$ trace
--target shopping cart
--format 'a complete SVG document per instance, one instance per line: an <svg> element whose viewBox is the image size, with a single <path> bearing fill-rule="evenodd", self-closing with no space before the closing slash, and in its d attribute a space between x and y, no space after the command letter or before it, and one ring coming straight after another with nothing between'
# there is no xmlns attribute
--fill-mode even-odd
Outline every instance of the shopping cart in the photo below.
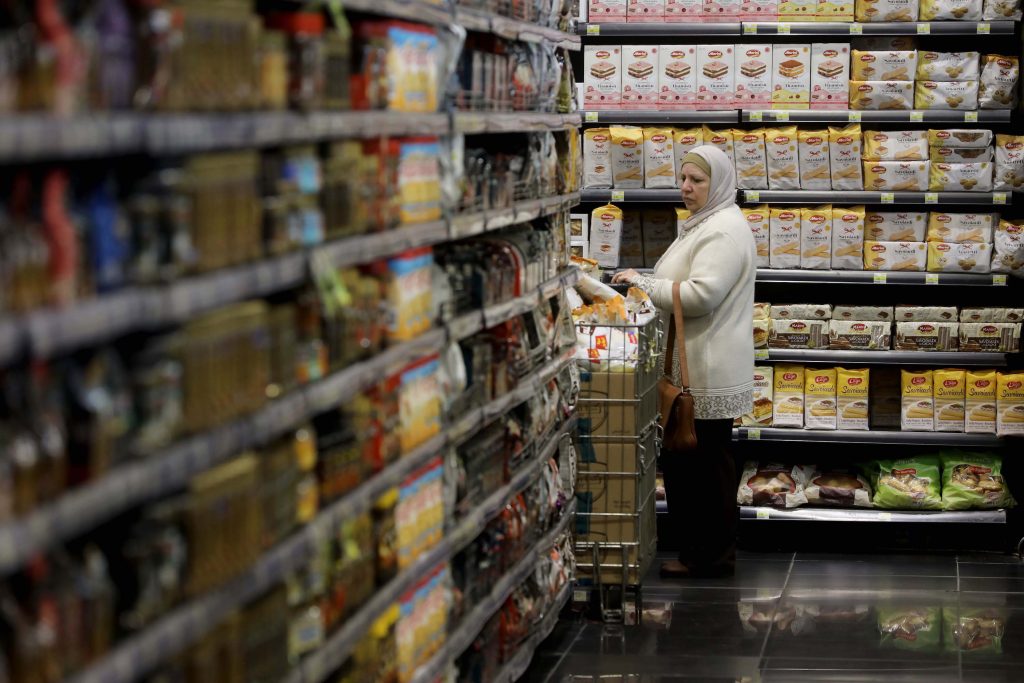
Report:
<svg viewBox="0 0 1024 683"><path fill-rule="evenodd" d="M591 350L597 350L592 368L581 370L581 391L577 406L579 447L576 489L577 505L576 553L578 582L576 600L599 604L603 621L623 622L629 609L635 610L637 621L642 609L642 580L656 554L656 457L660 447L656 385L661 373L662 336L658 317L640 325L593 326L577 325L577 338ZM599 336L611 334L617 341L608 345Z"/></svg>

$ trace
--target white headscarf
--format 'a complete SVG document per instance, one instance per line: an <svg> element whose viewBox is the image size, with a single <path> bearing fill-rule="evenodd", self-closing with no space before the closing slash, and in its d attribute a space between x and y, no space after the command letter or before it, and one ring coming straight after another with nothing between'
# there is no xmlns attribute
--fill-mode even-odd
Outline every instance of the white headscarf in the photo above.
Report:
<svg viewBox="0 0 1024 683"><path fill-rule="evenodd" d="M697 154L707 162L711 169L710 180L710 187L706 204L700 209L685 220L680 228L680 235L684 234L705 220L713 214L736 203L736 180L734 166L725 153L716 147L709 145L702 145L692 149L689 153Z"/></svg>

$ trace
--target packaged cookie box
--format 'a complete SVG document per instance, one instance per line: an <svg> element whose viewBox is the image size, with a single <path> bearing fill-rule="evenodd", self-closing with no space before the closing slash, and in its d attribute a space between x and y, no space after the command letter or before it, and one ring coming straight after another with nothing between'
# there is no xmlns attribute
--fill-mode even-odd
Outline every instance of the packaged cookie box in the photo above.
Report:
<svg viewBox="0 0 1024 683"><path fill-rule="evenodd" d="M923 242L886 242L866 241L864 247L864 269L871 271L925 271L927 263L927 244Z"/></svg>
<svg viewBox="0 0 1024 683"><path fill-rule="evenodd" d="M847 110L849 105L850 49L848 43L811 44L811 91L810 110ZM834 19L824 18L819 15L820 20L842 21L844 19ZM830 7L839 7L838 3L823 3ZM823 4L819 3L819 13L822 9ZM852 3L850 8L852 16Z"/></svg>
<svg viewBox="0 0 1024 683"><path fill-rule="evenodd" d="M716 110L733 108L736 83L734 45L697 45L697 87L697 108Z"/></svg>
<svg viewBox="0 0 1024 683"><path fill-rule="evenodd" d="M661 45L659 51L659 67L657 108L665 110L693 109L697 101L697 75L696 48L692 45Z"/></svg>
<svg viewBox="0 0 1024 683"><path fill-rule="evenodd" d="M929 186L929 170L931 161L898 162L871 161L863 161L865 190L878 191L926 191Z"/></svg>
<svg viewBox="0 0 1024 683"><path fill-rule="evenodd" d="M957 243L935 242L928 242L928 260L927 269L931 272L948 272L959 273L963 272L978 273L990 273L992 243L970 242Z"/></svg>
<svg viewBox="0 0 1024 683"><path fill-rule="evenodd" d="M601 46L584 46L584 106L588 109L616 109L621 106L622 86L621 66L622 66L621 46Z"/></svg>
<svg viewBox="0 0 1024 683"><path fill-rule="evenodd" d="M659 45L623 45L621 49L622 79L621 108L628 109L653 110L658 108L659 96Z"/></svg>
<svg viewBox="0 0 1024 683"><path fill-rule="evenodd" d="M809 44L791 44L778 46L773 50L772 91L772 109L782 109L805 110L810 108L810 97L811 79L810 68L811 64Z"/></svg>
<svg viewBox="0 0 1024 683"><path fill-rule="evenodd" d="M907 351L958 351L959 331L959 322L896 322L896 332L895 349Z"/></svg>
<svg viewBox="0 0 1024 683"><path fill-rule="evenodd" d="M979 82L975 80L967 81L922 81L918 80L915 86L914 104L916 109L925 110L948 110L971 111L978 109Z"/></svg>
<svg viewBox="0 0 1024 683"><path fill-rule="evenodd" d="M591 23L621 23L627 21L627 0L590 0L588 6L588 21Z"/></svg>
<svg viewBox="0 0 1024 683"><path fill-rule="evenodd" d="M627 23L660 23L664 20L665 12L665 0L628 0L627 11Z"/></svg>
<svg viewBox="0 0 1024 683"><path fill-rule="evenodd" d="M982 352L1015 353L1020 352L1021 323L996 323L992 322L980 323L965 323L961 322L959 328L959 350L966 352Z"/></svg>

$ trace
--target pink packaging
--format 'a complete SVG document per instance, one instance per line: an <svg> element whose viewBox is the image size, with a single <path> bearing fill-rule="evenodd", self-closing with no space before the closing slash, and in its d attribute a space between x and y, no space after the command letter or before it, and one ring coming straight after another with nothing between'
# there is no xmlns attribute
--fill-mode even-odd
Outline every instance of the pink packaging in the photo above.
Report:
<svg viewBox="0 0 1024 683"><path fill-rule="evenodd" d="M848 43L830 43L826 44L812 44L811 63L811 99L810 108L814 110L848 110L849 103L850 47Z"/></svg>
<svg viewBox="0 0 1024 683"><path fill-rule="evenodd" d="M661 45L659 57L659 88L658 109L665 110L694 109L697 101L697 82L696 47L692 45Z"/></svg>
<svg viewBox="0 0 1024 683"><path fill-rule="evenodd" d="M738 22L740 13L741 0L703 0L703 23L719 23Z"/></svg>
<svg viewBox="0 0 1024 683"><path fill-rule="evenodd" d="M732 109L734 105L735 81L734 46L730 45L697 45L697 108L707 110Z"/></svg>
<svg viewBox="0 0 1024 683"><path fill-rule="evenodd" d="M665 0L628 0L627 15L627 22L632 23L663 23L665 14Z"/></svg>
<svg viewBox="0 0 1024 683"><path fill-rule="evenodd" d="M627 0L589 0L588 11L589 23L619 23L627 21Z"/></svg>
<svg viewBox="0 0 1024 683"><path fill-rule="evenodd" d="M586 45L584 49L584 105L586 109L617 109L621 106L622 71L621 67L622 59L620 46Z"/></svg>
<svg viewBox="0 0 1024 683"><path fill-rule="evenodd" d="M770 108L772 96L772 44L737 44L735 57L736 67L736 78L735 105L742 109Z"/></svg>
<svg viewBox="0 0 1024 683"><path fill-rule="evenodd" d="M741 0L740 13L739 19L742 21L755 21L774 22L778 21L778 8L779 0Z"/></svg>
<svg viewBox="0 0 1024 683"><path fill-rule="evenodd" d="M699 22L703 21L703 0L666 0L665 13L665 21L669 23Z"/></svg>
<svg viewBox="0 0 1024 683"><path fill-rule="evenodd" d="M622 45L622 109L633 109L656 110L658 106L659 82L659 45Z"/></svg>

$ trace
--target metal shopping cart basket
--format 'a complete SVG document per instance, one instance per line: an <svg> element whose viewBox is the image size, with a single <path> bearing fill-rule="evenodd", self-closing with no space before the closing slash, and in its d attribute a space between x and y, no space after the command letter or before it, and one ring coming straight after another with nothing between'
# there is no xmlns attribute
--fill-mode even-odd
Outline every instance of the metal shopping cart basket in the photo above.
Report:
<svg viewBox="0 0 1024 683"><path fill-rule="evenodd" d="M659 318L655 317L644 324L607 326L577 325L577 335L594 360L590 368L581 370L581 391L577 405L579 445L577 481L576 551L578 584L576 601L598 602L603 620L622 623L631 604L638 620L641 609L641 587L644 576L654 558L656 547L655 463L660 444L656 385L661 373L662 337Z"/></svg>

